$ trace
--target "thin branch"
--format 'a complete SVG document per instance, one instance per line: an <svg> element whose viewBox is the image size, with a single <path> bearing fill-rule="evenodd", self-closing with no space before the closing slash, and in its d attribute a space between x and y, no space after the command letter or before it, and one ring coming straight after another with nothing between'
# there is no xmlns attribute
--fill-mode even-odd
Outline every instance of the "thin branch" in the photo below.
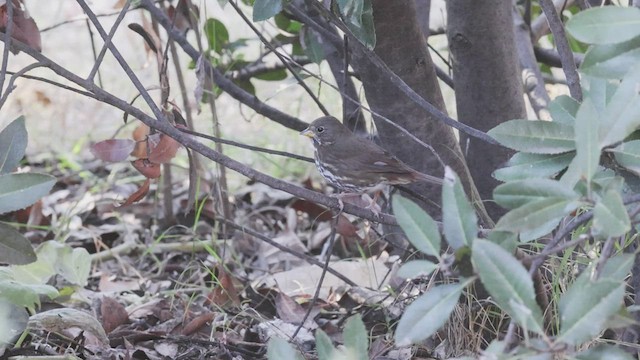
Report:
<svg viewBox="0 0 640 360"><path fill-rule="evenodd" d="M406 96L430 114L437 120L464 133L469 136L473 137L491 144L500 145L497 141L484 132L457 121L450 117L423 98L409 86L396 74L391 70L377 54L364 46L339 20L335 15L323 7L322 3L315 1L308 2L324 15L333 20L336 25L352 39L351 43L358 47L367 54L367 56L372 65L384 76L388 77L390 82Z"/></svg>
<svg viewBox="0 0 640 360"><path fill-rule="evenodd" d="M537 43L540 38L545 35L549 33L549 24L546 18L546 14L542 13L541 15L534 19L531 25L531 31L532 43ZM553 0L554 5L557 11L560 11L565 8L572 5L574 2L574 0Z"/></svg>
<svg viewBox="0 0 640 360"><path fill-rule="evenodd" d="M262 34L253 24L246 16L238 6L234 0L230 0L229 3L243 20L252 30L256 34L263 44L264 44L272 51L295 78L298 82L309 95L318 106L324 115L330 115L328 111L313 92L306 84L304 81L297 73L288 63L284 58L266 38Z"/></svg>
<svg viewBox="0 0 640 360"><path fill-rule="evenodd" d="M61 89L73 92L96 100L95 95L89 92L83 90L68 86L64 84L48 79L37 76L23 74L22 75L20 71L18 72L7 71L7 74L14 75L15 73L19 77L31 80L39 81L45 83L61 88Z"/></svg>
<svg viewBox="0 0 640 360"><path fill-rule="evenodd" d="M562 66L567 82L571 96L580 103L583 97L580 81L573 55L567 39L564 28L557 11L552 1L550 0L540 0L539 2L545 14L551 30L553 34L556 46L559 54L561 58Z"/></svg>
<svg viewBox="0 0 640 360"><path fill-rule="evenodd" d="M516 37L516 44L519 60L522 70L526 93L530 101L531 106L539 119L551 119L547 109L548 105L551 100L545 87L544 79L540 70L540 67L534 54L533 44L531 43L530 30L526 23L514 5L512 9L514 25L514 33Z"/></svg>
<svg viewBox="0 0 640 360"><path fill-rule="evenodd" d="M0 98L0 109L2 108L11 93L15 88L14 82L17 78L25 76L24 74L29 71L38 67L43 67L43 63L37 62L27 66L19 71L15 73L9 72L12 76L11 76L7 85L6 91L4 92Z"/></svg>
<svg viewBox="0 0 640 360"><path fill-rule="evenodd" d="M278 63L270 64L262 62L258 62L247 66L237 71L234 71L231 75L231 79L242 81L251 79L253 77L270 72L287 68L285 64ZM308 58L296 58L293 63L297 66L302 66L312 63Z"/></svg>
<svg viewBox="0 0 640 360"><path fill-rule="evenodd" d="M247 92L239 87L221 73L217 68L213 67L209 61L204 61L205 70L213 75L213 80L221 89L234 98L252 109L258 113L288 128L300 131L306 128L308 124L266 104L253 95ZM197 62L202 54L190 44L180 30L173 26L171 20L158 8L154 4L153 0L142 0L141 4L165 29L168 33L170 37L176 41L193 61Z"/></svg>
<svg viewBox="0 0 640 360"><path fill-rule="evenodd" d="M194 139L189 135L184 133L165 121L158 121L141 110L131 105L126 101L121 99L59 65L47 57L21 42L14 40L16 49L24 52L41 63L62 77L93 93L96 100L113 106L135 117L147 125L171 137L185 146L222 165L258 182L263 183L275 189L281 190L296 196L333 209L339 209L339 203L337 199L317 192L300 187L272 177L247 166L216 151ZM344 212L379 223L397 225L395 217L388 214L375 214L371 211L345 202ZM4 42L8 39L5 34L0 33L0 40Z"/></svg>
<svg viewBox="0 0 640 360"><path fill-rule="evenodd" d="M122 56L113 43L107 41L108 35L93 12L84 0L75 0L80 5L91 21L109 49L129 78L139 92L154 114L158 121L164 120L165 118L162 112L147 91L126 61Z"/></svg>
<svg viewBox="0 0 640 360"><path fill-rule="evenodd" d="M315 159L283 151L273 150L255 146L245 144L230 140L224 139L217 137L208 135L187 129L179 128L180 131L196 136L204 138L212 141L245 149L269 154L286 157L307 162L314 162Z"/></svg>
<svg viewBox="0 0 640 360"><path fill-rule="evenodd" d="M3 94L3 90L7 69L9 58L9 53L11 46L11 38L13 31L14 22L13 21L13 1L9 0L6 3L7 19L8 23L5 30L8 40L4 47L3 52L2 65L0 69L0 94ZM8 85L7 91L10 92Z"/></svg>
<svg viewBox="0 0 640 360"><path fill-rule="evenodd" d="M88 80L93 81L94 78L99 69L108 48L111 45L113 37L114 36L129 8L131 0L127 0L120 13L116 19L106 39L103 39L104 43L102 49L97 57L93 67L90 72L87 78ZM91 40L93 45L93 36L91 33ZM92 45L92 47L95 52L95 49ZM102 82L99 77L100 83Z"/></svg>
<svg viewBox="0 0 640 360"><path fill-rule="evenodd" d="M555 67L562 67L562 63L561 58L557 51L550 49L541 48L541 47L535 45L533 49L537 60L550 66ZM579 67L584 59L584 54L576 53L572 53L574 60L575 64Z"/></svg>
<svg viewBox="0 0 640 360"><path fill-rule="evenodd" d="M320 277L316 286L316 290L313 297L301 322L292 335L291 338L294 339L302 328L309 317L314 308L319 297L320 292L324 279L329 268L330 261L334 246L335 242L337 225L338 225L339 217L341 216L340 211L336 216L331 230L328 247L325 260Z"/></svg>
<svg viewBox="0 0 640 360"><path fill-rule="evenodd" d="M313 257L299 252L279 243L278 243L254 230L237 224L221 217L216 217L216 220L224 222L227 225L269 244L285 252L295 256L321 268L325 269L325 264ZM358 286L352 280L330 267L326 267L326 271L332 274L351 286Z"/></svg>

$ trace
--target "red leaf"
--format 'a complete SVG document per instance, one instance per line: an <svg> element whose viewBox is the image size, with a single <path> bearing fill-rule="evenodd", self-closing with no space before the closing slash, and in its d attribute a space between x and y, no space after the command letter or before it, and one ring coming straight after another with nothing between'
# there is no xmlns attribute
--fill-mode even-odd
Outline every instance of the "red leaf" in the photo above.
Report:
<svg viewBox="0 0 640 360"><path fill-rule="evenodd" d="M143 175L149 179L155 179L160 177L161 173L160 165L156 163L153 163L146 159L139 159L131 162L135 169L139 171Z"/></svg>
<svg viewBox="0 0 640 360"><path fill-rule="evenodd" d="M13 8L13 21L14 25L12 29L12 33L11 37L30 46L38 51L42 50L40 32L34 20L29 15L22 4L16 0L12 0ZM4 6L0 6L0 31L5 33L8 22L8 15L5 2Z"/></svg>
<svg viewBox="0 0 640 360"><path fill-rule="evenodd" d="M150 180L146 179L142 186L135 192L129 196L125 202L120 207L130 205L143 199L146 194L148 193L150 185Z"/></svg>
<svg viewBox="0 0 640 360"><path fill-rule="evenodd" d="M152 149L149 155L149 160L154 163L167 163L171 161L175 156L180 145L177 141L170 137L166 135L162 134L160 141L155 148Z"/></svg>
<svg viewBox="0 0 640 360"><path fill-rule="evenodd" d="M93 154L98 158L104 161L111 162L117 162L126 160L133 150L135 145L134 141L126 139L109 139L111 140L106 140L93 144L90 149Z"/></svg>
<svg viewBox="0 0 640 360"><path fill-rule="evenodd" d="M135 142L136 140L135 150L130 154L137 158L148 158L147 148L147 144L145 140L150 132L150 128L144 124L139 124L133 132L132 137Z"/></svg>

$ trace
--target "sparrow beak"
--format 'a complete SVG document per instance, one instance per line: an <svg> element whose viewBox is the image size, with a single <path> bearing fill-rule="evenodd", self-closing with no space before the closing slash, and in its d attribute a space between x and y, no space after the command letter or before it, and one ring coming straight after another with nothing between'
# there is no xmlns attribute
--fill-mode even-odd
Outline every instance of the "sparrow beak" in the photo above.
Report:
<svg viewBox="0 0 640 360"><path fill-rule="evenodd" d="M314 138L315 136L314 132L312 131L310 127L309 127L304 130L300 132L300 136L301 135L311 138Z"/></svg>

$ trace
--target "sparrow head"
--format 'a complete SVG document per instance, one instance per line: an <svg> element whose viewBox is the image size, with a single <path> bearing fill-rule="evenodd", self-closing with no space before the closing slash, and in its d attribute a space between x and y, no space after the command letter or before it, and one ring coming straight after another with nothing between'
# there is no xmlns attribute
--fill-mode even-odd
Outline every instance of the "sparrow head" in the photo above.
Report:
<svg viewBox="0 0 640 360"><path fill-rule="evenodd" d="M299 134L312 138L315 144L320 145L329 145L334 143L343 137L347 137L352 135L352 132L347 128L337 119L331 116L325 116L315 120L304 130Z"/></svg>

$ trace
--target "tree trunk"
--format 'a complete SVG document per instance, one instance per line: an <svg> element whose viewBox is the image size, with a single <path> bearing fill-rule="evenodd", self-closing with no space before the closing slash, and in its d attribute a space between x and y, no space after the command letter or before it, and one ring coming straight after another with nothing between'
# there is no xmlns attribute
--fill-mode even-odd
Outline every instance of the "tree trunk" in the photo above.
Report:
<svg viewBox="0 0 640 360"><path fill-rule="evenodd" d="M374 51L383 61L413 89L425 99L444 112L446 110L432 61L416 17L416 8L413 0L372 0L377 41ZM475 188L469 174L458 143L451 128L436 120L410 99L398 91L379 70L372 66L367 56L363 51L355 50L353 65L362 81L368 103L374 112L389 119L404 128L424 142L431 145L440 158L458 174L468 194L473 198ZM431 175L442 176L444 169L433 153L412 140L382 119L374 114L374 119L381 144L400 159L418 170ZM436 217L440 217L441 186L419 183L408 187L413 191L433 200L429 203L421 202L422 207Z"/></svg>
<svg viewBox="0 0 640 360"><path fill-rule="evenodd" d="M453 70L458 116L458 120L482 131L487 131L504 121L526 117L520 68L514 38L514 28L510 1L496 0L479 1L459 0L447 0L448 25L447 33L453 60ZM506 148L488 144L461 134L460 139L462 148L481 196L485 200L491 199L493 190L498 183L490 174L507 161L512 152ZM485 204L489 213L494 219L504 211L492 202Z"/></svg>

